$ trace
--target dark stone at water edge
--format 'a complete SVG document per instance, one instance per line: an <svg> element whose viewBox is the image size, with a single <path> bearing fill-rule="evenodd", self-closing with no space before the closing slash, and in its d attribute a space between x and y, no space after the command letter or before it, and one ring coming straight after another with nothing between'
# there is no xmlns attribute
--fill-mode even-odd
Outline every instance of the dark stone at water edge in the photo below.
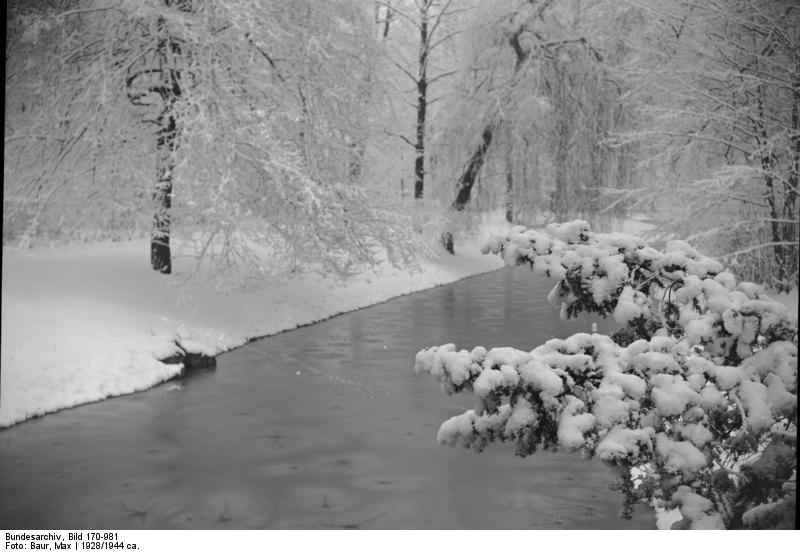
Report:
<svg viewBox="0 0 800 552"><path fill-rule="evenodd" d="M186 351L179 343L175 343L181 352L160 360L166 364L178 364L183 363L183 367L182 376L191 371L203 369L212 369L216 368L216 357L212 356L208 356L201 353L194 353Z"/></svg>

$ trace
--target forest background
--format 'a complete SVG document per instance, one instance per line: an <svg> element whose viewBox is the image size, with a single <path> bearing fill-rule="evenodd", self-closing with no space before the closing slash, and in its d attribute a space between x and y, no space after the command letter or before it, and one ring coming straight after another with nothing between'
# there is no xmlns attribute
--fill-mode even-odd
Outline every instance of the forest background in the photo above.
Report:
<svg viewBox="0 0 800 552"><path fill-rule="evenodd" d="M127 239L150 235L152 267L169 273L172 255L190 255L226 278L245 279L265 272L314 270L345 275L385 259L402 266L413 265L420 254L433 254L441 238L447 250L485 213L501 211L509 222L531 225L582 217L645 215L658 224L661 238L683 238L731 267L739 277L784 290L797 285L798 238L797 195L800 154L800 10L792 0L524 0L504 2L465 0L358 0L272 2L176 0L41 0L9 3L6 45L3 245Z"/></svg>

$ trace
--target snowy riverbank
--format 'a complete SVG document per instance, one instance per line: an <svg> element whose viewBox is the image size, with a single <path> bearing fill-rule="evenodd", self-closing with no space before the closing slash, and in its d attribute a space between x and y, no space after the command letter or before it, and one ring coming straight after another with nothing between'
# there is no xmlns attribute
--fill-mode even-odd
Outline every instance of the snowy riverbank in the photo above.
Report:
<svg viewBox="0 0 800 552"><path fill-rule="evenodd" d="M21 250L4 246L2 274L2 353L0 357L0 429L29 418L118 395L144 390L178 375L182 366L159 361L178 353L177 342L187 351L214 355L234 348L252 339L273 334L410 293L504 267L500 258L479 254L492 229L504 227L500 211L483 219L483 230L456 248L456 254L423 261L419 272L411 273L384 265L345 281L313 275L265 278L257 286L220 292L211 286L182 286L193 266L191 258L175 258L172 276L155 274L148 265L149 246L144 240ZM639 220L612 221L613 230L641 234L653 227Z"/></svg>
<svg viewBox="0 0 800 552"><path fill-rule="evenodd" d="M255 337L270 335L403 295L502 267L501 259L480 254L479 246L485 235L457 249L457 255L422 261L421 272L412 273L382 266L345 281L309 275L294 278L268 277L258 287L224 292L210 287L188 287L179 285L192 267L188 259L177 259L172 276L157 275L148 267L148 244L143 241L23 250L4 248L2 275L2 370L0 374L0 427L7 427L28 418L122 394L143 390L178 375L182 365L169 365L159 361L178 352L175 341L185 349L212 355L234 348Z"/></svg>

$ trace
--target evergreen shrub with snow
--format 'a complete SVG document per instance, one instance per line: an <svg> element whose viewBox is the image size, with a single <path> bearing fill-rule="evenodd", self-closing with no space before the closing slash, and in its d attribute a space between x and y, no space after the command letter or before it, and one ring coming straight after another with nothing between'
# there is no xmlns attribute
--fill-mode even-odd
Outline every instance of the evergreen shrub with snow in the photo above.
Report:
<svg viewBox="0 0 800 552"><path fill-rule="evenodd" d="M452 344L426 348L416 355L415 372L437 376L445 394L471 392L477 399L476 407L442 423L437 437L440 444L464 446L480 453L491 441L515 441L517 454L525 457L540 449L581 451L588 457L598 457L618 471L624 500L622 515L628 518L637 500L680 510L682 517L672 528L793 528L796 502L797 368L797 314L766 295L761 286L739 281L718 262L702 255L683 241L670 241L662 253L631 235L592 233L585 221L575 221L538 230L517 227L491 239L484 251L501 255L508 266L529 265L535 273L560 280L547 299L560 306L563 319L587 312L613 317L622 327L612 335L578 333L566 339L552 339L528 352L505 347L459 350Z"/></svg>

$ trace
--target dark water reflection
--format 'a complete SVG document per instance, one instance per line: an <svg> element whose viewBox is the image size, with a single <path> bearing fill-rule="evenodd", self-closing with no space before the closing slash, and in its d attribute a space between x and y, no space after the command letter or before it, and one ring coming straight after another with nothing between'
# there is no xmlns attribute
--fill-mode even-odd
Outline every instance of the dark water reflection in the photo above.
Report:
<svg viewBox="0 0 800 552"><path fill-rule="evenodd" d="M0 432L0 528L346 528L489 529L562 528L654 528L651 510L642 506L630 522L617 519L622 497L607 488L615 477L604 465L567 454L540 453L526 459L514 458L511 445L498 445L481 454L436 445L435 436L440 422L472 405L470 397L443 397L434 379L412 373L414 353L423 346L453 342L466 349L476 345L531 348L548 338L590 329L588 321L566 324L544 299L553 282L535 280L528 271L520 270L493 273L402 298L309 327L259 341L220 357L216 371L203 372L143 393L65 411Z"/></svg>

